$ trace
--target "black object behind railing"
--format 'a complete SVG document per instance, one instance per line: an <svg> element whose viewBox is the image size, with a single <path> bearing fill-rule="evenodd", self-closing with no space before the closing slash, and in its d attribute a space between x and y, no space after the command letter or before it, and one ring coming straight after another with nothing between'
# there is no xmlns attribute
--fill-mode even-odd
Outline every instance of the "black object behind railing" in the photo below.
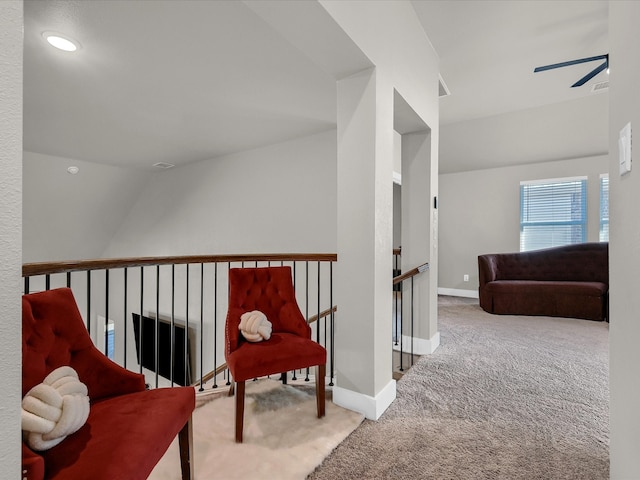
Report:
<svg viewBox="0 0 640 480"><path fill-rule="evenodd" d="M224 328L228 298L228 270L237 267L291 265L298 302L314 332L314 339L328 349L330 386L334 379L334 325L336 308L333 304L333 263L338 259L335 254L258 254L254 255L222 255L105 259L23 264L24 293L66 286L72 289L94 343L115 361L126 368L135 363L133 368L146 376L148 384L156 387L195 384L203 391L205 382L212 381L212 388L218 388L217 375L226 374L223 354Z"/></svg>
<svg viewBox="0 0 640 480"><path fill-rule="evenodd" d="M410 280L410 317L409 321L410 329L410 333L409 337L410 341L410 357L411 367L414 363L414 280L415 276L429 269L429 263L425 263L400 275L394 276L392 284L394 292L398 292L395 296L395 325L393 342L395 346L399 346L400 360L399 371L404 372L404 350L402 338L403 336L403 326L402 315L398 311L402 309L403 297L403 281ZM399 258L400 252L398 251L394 250L394 257Z"/></svg>

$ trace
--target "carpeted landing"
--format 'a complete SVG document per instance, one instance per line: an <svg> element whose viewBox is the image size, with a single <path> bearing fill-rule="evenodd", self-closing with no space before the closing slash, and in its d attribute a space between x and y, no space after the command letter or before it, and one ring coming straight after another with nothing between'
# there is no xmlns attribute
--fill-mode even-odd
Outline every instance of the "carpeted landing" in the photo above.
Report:
<svg viewBox="0 0 640 480"><path fill-rule="evenodd" d="M397 398L377 422L366 420L309 476L309 480L336 479L413 479L456 480L509 479L543 480L559 479L600 480L609 478L608 377L608 323L583 320L543 317L499 316L486 313L474 302L443 299L439 302L439 324L441 345L434 354L423 357L397 384Z"/></svg>

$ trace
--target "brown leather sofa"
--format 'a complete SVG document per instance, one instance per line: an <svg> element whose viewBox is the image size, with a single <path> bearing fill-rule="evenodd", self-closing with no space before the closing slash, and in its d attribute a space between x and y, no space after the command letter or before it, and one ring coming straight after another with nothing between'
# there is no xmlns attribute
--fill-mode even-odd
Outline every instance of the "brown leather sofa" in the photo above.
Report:
<svg viewBox="0 0 640 480"><path fill-rule="evenodd" d="M498 314L537 315L578 318L593 320L608 320L608 242L577 244L519 253L486 254L478 256L479 278L479 297L480 305L486 312Z"/></svg>

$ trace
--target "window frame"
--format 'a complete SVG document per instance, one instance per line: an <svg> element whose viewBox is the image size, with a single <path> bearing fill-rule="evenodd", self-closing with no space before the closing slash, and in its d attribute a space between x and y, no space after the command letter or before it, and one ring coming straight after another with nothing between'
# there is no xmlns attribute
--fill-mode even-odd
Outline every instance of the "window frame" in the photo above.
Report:
<svg viewBox="0 0 640 480"><path fill-rule="evenodd" d="M599 181L599 242L609 242L609 202L610 196L609 175L605 173L606 174L600 174ZM603 200L605 194L606 189L606 206ZM603 217L606 209L606 219ZM606 235L605 232L605 224L606 226Z"/></svg>
<svg viewBox="0 0 640 480"><path fill-rule="evenodd" d="M588 223L588 216L587 212L588 198L587 194L588 176L573 176L575 177L554 178L523 181L520 182L520 230L519 247L521 252L529 251L561 245L583 243L587 241ZM531 215L530 211L531 207L527 202L528 195L527 187L538 186L542 187L546 186L552 188L556 185L570 184L571 183L579 183L578 187L580 192L580 218L575 218L559 220L535 221L525 220L525 209ZM544 245L538 242L527 249L527 241L525 237L525 229L540 227L552 229L557 226L558 227L574 226L575 225L581 226L581 233L579 241L570 241L567 243L560 243L551 241ZM553 206L552 201L548 205ZM530 243L535 243L531 239Z"/></svg>

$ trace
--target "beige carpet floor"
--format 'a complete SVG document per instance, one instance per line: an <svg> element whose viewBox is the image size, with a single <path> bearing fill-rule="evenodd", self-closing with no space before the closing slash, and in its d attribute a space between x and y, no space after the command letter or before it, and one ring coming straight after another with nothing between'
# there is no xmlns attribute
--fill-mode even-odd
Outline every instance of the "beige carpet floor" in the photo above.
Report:
<svg viewBox="0 0 640 480"><path fill-rule="evenodd" d="M263 379L246 384L244 443L236 444L234 440L234 398L225 396L218 396L196 408L193 415L195 480L219 479L230 480L268 479L273 480L302 480L346 437L363 421L363 415L335 406L330 400L330 389L327 393L326 416L321 419L317 418L314 382L306 386L283 385L275 380ZM180 479L178 444L176 439L150 476L149 480L167 480Z"/></svg>
<svg viewBox="0 0 640 480"><path fill-rule="evenodd" d="M397 384L397 398L377 422L366 420L309 476L309 480L372 479L495 480L603 480L609 478L608 323L562 318L491 315L483 311L476 301L442 297L439 302L439 327L442 345L432 354L422 357Z"/></svg>

